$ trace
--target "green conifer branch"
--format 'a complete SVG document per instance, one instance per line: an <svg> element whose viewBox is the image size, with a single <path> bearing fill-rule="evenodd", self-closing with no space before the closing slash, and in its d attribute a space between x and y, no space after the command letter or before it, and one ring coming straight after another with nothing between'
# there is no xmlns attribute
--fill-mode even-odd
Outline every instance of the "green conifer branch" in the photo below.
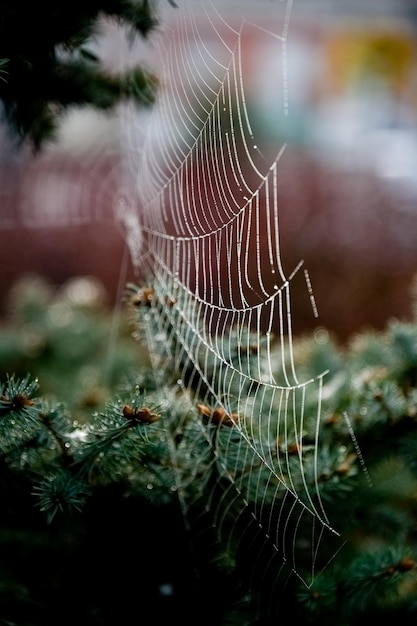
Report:
<svg viewBox="0 0 417 626"><path fill-rule="evenodd" d="M156 76L143 68L138 67L118 75L112 74L105 70L100 60L88 47L100 34L100 19L105 16L127 27L131 42L138 36L147 37L158 26L155 4L150 0L109 0L102 2L90 0L79 7L63 4L55 7L39 4L3 2L0 20L0 60L1 64L0 97L3 107L3 116L12 135L21 142L29 140L35 149L39 150L47 141L54 140L63 114L69 107L86 105L103 110L110 110L121 100L128 98L142 106L148 106L154 101L157 84Z"/></svg>
<svg viewBox="0 0 417 626"><path fill-rule="evenodd" d="M264 521L276 517L282 505L284 516L290 512L284 489L277 490L269 471L233 426L237 425L266 443L266 433L247 424L248 415L227 414L206 391L186 352L177 349L170 355L167 345L175 346L173 326L181 322L182 302L161 301L151 289L131 289L127 308L137 340L134 350L141 352L140 341L146 325L150 323L158 355L150 355L159 368L156 373L143 350L143 363L138 367L137 358L130 362L125 381L112 391L113 399L80 421L75 407L36 398L41 384L30 377L3 377L0 426L1 430L3 499L28 498L33 511L39 511L52 529L69 519L76 529L91 516L101 493L113 493L111 502L146 501L153 507L181 505L189 523L188 528L202 578L207 590L215 574L228 591L218 595L226 624L267 623L284 612L307 624L361 626L372 617L404 620L415 612L417 545L415 534L417 479L416 391L411 374L416 353L415 321L401 328L395 322L383 333L368 333L356 338L350 347L342 350L330 344L326 355L322 345L302 339L294 348L310 378L331 362L335 366L324 383L319 450L309 430L316 416L315 395L306 398L302 448L289 423L285 437L268 444L282 455L282 480L287 467L301 498L304 479L314 503L317 485L332 525L346 541L339 552L327 541L322 544L319 559L331 562L307 589L297 577L265 578L262 556L267 554L266 542L260 541L259 527L236 496L237 490ZM297 522L297 544L293 546L291 528L277 530L276 541L285 541L287 551L297 548L299 575L308 578L310 527L290 516L290 525ZM49 304L34 306L21 296L19 325L32 318L43 326L58 301L49 295ZM64 341L64 329L47 337L51 348L41 356L66 361L69 350L52 348ZM248 372L260 367L258 350L247 349ZM84 319L83 341L94 340L88 328L97 324L93 315ZM251 346L251 338L235 334L230 345L230 356L235 345ZM176 381L185 372L192 383L188 391ZM255 563L255 579L263 580L261 588L254 586L250 571ZM262 614L261 607L268 606L273 614ZM243 582L252 579L251 593ZM19 490L10 488L19 479ZM9 321L7 337L13 332ZM357 438L353 441L349 423ZM286 593L278 593L282 583ZM302 460L303 476L298 472Z"/></svg>

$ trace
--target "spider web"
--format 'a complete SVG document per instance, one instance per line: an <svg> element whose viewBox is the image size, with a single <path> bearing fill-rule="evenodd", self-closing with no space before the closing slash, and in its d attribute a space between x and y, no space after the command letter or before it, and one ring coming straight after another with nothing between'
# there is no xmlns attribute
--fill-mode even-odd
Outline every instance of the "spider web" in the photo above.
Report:
<svg viewBox="0 0 417 626"><path fill-rule="evenodd" d="M311 380L300 380L294 356L291 317L291 282L295 275L304 272L313 315L318 315L309 276L302 262L287 271L282 261L280 250L279 196L280 164L288 148L284 140L271 156L269 147L258 145L248 103L247 43L255 33L270 41L280 62L277 76L271 76L271 86L278 94L277 124L285 126L290 104L287 75L287 46L293 1L259 2L254 13L244 2L221 9L221 2L184 2L176 9L179 19L162 33L154 47L161 59L161 96L144 124L133 111L125 117L126 151L126 187L132 193L120 198L116 211L127 226L131 254L140 275L152 285L154 296L142 319L149 344L157 377L173 362L181 374L177 386L185 397L198 398L199 422L174 424L173 437L181 432L182 446L172 445L173 466L180 468L185 456L194 460L194 477L186 485L179 469L176 485L186 516L192 518L193 504L204 497L204 513L209 513L219 542L230 546L236 539L252 564L247 583L283 589L293 574L309 586L321 568L336 555L343 542L328 518L320 496L318 461L322 393L326 372ZM209 478L214 465L216 480ZM193 517L195 525L205 516ZM212 425L216 417L222 426Z"/></svg>

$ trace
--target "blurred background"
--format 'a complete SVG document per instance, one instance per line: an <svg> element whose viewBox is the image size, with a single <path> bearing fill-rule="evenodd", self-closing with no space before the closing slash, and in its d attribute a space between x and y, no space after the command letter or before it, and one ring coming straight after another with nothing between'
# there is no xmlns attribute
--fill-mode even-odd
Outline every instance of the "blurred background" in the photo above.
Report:
<svg viewBox="0 0 417 626"><path fill-rule="evenodd" d="M287 141L289 147L280 163L279 181L282 257L289 274L302 258L311 280L319 317L313 316L303 276L293 282L293 330L299 334L325 328L343 342L365 327L383 329L390 318L410 319L412 311L412 295L417 268L417 8L416 2L349 0L294 0L293 4L274 1L232 0L220 4L226 22L239 24L242 14L257 23L242 34L242 53L246 75L247 103L255 133L266 154ZM0 310L5 308L9 292L17 279L31 271L45 276L58 285L75 276L92 276L103 284L111 307L119 301L121 285L137 278L126 244L126 228L116 214L122 197L130 194L124 172L126 134L121 133L123 110L107 115L83 109L71 112L64 121L57 142L35 155L29 150L14 150L3 131L0 140ZM99 54L113 67L141 56L158 71L161 61L154 44L144 44L138 49L128 48L118 27L104 22ZM283 21L290 15L285 65L266 33L278 8ZM160 0L161 28L172 26L179 10ZM195 14L200 34L212 34L203 9Z"/></svg>

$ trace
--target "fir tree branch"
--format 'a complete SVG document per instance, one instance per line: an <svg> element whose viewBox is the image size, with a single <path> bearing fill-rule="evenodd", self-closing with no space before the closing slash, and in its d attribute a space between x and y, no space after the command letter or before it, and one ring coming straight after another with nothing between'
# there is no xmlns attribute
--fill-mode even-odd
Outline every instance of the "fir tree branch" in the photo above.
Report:
<svg viewBox="0 0 417 626"><path fill-rule="evenodd" d="M101 2L90 0L81 7L63 4L53 7L40 4L25 4L21 6L9 1L3 3L0 21L0 52L1 66L7 67L7 80L0 80L0 99L3 105L3 116L13 137L23 142L29 139L36 151L47 141L54 140L63 114L70 106L83 104L108 111L123 98L132 98L138 104L147 106L152 103L155 95L156 77L139 67L126 73L114 76L105 71L99 59L88 50L87 45L100 35L100 18L106 16L129 28L131 41L137 36L147 37L158 25L154 2L147 0L105 0Z"/></svg>

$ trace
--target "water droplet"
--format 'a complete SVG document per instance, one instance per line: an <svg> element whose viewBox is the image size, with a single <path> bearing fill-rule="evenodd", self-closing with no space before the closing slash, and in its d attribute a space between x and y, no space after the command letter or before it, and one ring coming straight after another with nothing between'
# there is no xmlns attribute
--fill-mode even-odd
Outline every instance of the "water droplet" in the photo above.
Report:
<svg viewBox="0 0 417 626"><path fill-rule="evenodd" d="M318 327L314 332L314 338L315 342L321 345L328 343L329 339L329 335L328 330L322 327Z"/></svg>
<svg viewBox="0 0 417 626"><path fill-rule="evenodd" d="M172 584L170 583L164 583L160 585L159 588L160 595L165 596L172 596L174 592L174 589Z"/></svg>

